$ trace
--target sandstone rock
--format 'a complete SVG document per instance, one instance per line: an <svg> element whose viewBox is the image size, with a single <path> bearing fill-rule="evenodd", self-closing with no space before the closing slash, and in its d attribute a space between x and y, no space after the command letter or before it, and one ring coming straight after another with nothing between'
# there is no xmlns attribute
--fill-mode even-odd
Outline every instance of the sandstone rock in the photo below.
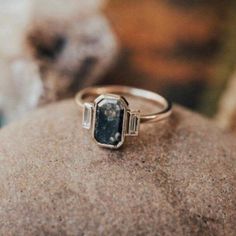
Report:
<svg viewBox="0 0 236 236"><path fill-rule="evenodd" d="M218 130L213 123L197 115L177 107L169 121L161 123L142 126L140 137L130 138L122 149L115 151L100 148L92 142L89 133L81 129L81 114L73 101L66 101L55 105L49 106L34 113L19 122L6 127L0 131L0 235L202 235L235 235L236 231L235 223L236 219L236 147L234 138ZM144 106L149 110L153 107Z"/></svg>

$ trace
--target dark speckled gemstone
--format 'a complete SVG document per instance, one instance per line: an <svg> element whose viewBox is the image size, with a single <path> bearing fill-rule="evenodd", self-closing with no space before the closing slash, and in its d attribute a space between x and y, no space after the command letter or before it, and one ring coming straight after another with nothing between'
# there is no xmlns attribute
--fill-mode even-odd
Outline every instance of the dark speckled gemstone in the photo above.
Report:
<svg viewBox="0 0 236 236"><path fill-rule="evenodd" d="M99 102L98 101L96 112L95 122L94 137L97 142L101 144L108 145L116 146L120 144L122 142L123 124L124 120L125 108L123 104L119 99L113 98L104 98L104 99Z"/></svg>

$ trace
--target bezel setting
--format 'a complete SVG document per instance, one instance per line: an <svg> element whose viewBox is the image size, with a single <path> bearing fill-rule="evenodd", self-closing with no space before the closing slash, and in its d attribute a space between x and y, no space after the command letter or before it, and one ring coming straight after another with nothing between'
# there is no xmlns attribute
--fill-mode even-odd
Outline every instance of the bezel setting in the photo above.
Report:
<svg viewBox="0 0 236 236"><path fill-rule="evenodd" d="M140 112L138 111L133 112L129 110L129 105L127 101L124 97L118 95L110 94L104 94L95 99L94 103L84 103L83 127L92 131L92 138L99 146L113 149L117 149L121 147L124 143L126 136L137 136L139 131L140 121ZM105 134L105 143L104 139L98 138L98 132L101 138ZM108 116L104 118L104 111L108 113ZM117 130L117 136L114 136L114 134ZM103 121L98 119L102 119L100 114L101 112ZM110 137L112 141L106 139ZM108 135L112 133L113 137ZM111 129L114 128L114 132ZM113 117L108 117L111 115ZM101 123L103 125L101 128ZM114 144L112 143L114 140Z"/></svg>
<svg viewBox="0 0 236 236"><path fill-rule="evenodd" d="M116 143L115 145L102 143L97 140L95 136L95 132L96 122L97 115L94 115L93 122L93 128L92 132L93 138L95 141L99 146L111 148L116 149L122 146L125 140L125 134L127 122L127 115L128 107L128 103L123 97L116 95L108 94L106 95L100 95L95 101L95 109L94 114L97 114L99 103L106 100L112 100L120 103L121 104L124 111L123 114L122 123L122 127L121 138L117 145Z"/></svg>

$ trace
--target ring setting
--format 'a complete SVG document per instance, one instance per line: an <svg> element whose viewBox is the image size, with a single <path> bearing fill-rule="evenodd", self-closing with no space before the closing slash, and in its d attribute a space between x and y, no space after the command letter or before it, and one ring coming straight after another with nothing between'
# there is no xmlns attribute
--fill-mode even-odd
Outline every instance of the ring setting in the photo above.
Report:
<svg viewBox="0 0 236 236"><path fill-rule="evenodd" d="M92 103L84 103L83 120L83 128L92 129L92 135L95 141L101 146L113 148L118 148L124 144L125 136L136 136L138 135L140 120L140 111L130 112L129 105L125 98L117 95L111 94L105 94L100 96Z"/></svg>
<svg viewBox="0 0 236 236"><path fill-rule="evenodd" d="M113 149L118 149L123 145L127 136L138 136L141 123L153 121L161 120L169 116L171 112L171 104L161 96L152 92L145 90L122 86L106 86L104 87L94 87L85 89L79 92L76 96L76 100L77 104L83 107L83 114L82 127L88 130L91 130L93 140L100 146ZM135 96L154 101L164 108L160 112L148 115L142 115L140 111L132 111L129 106L128 102L124 96L125 94ZM97 96L95 100L87 102L86 98L90 96Z"/></svg>

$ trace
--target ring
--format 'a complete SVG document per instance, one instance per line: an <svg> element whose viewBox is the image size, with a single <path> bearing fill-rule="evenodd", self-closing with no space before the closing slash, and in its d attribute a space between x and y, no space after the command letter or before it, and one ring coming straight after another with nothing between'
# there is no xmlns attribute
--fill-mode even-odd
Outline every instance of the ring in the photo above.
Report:
<svg viewBox="0 0 236 236"><path fill-rule="evenodd" d="M126 136L138 136L140 125L141 123L156 122L163 120L170 116L172 111L172 105L168 100L156 93L141 89L124 86L105 86L101 87L92 87L86 88L78 92L75 99L76 103L83 109L83 118L82 125L84 129L92 130L92 136L96 143L100 146L115 149L117 149L123 145ZM124 96L126 95L141 98L155 103L160 110L150 114L142 114L141 111L130 111L129 104ZM97 98L91 102L91 98L95 98Z"/></svg>

